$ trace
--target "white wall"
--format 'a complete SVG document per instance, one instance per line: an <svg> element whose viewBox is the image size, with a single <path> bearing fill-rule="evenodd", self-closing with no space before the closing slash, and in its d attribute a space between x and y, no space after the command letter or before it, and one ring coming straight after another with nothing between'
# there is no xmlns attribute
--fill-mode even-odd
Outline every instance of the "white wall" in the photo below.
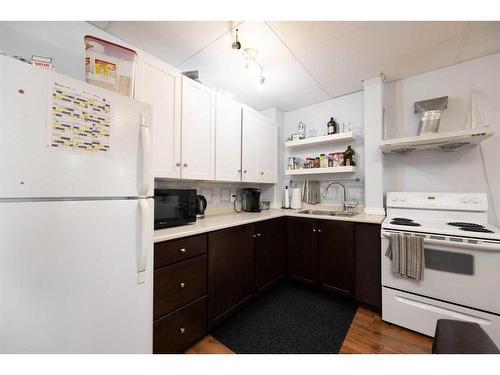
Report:
<svg viewBox="0 0 500 375"><path fill-rule="evenodd" d="M362 178L360 182L350 181L345 181L349 198L358 200L359 205L364 205L364 185L363 181L364 171L363 154L364 148L363 144L364 124L364 92L360 91L355 93L336 98L323 102L303 107L284 113L284 138L287 138L296 131L300 121L306 124L306 132L311 128L316 129L318 136L327 133L327 124L332 116L339 124L351 122L355 137L354 141L323 146L310 147L290 150L286 149L284 153L283 168L286 169L288 156L295 156L303 158L307 156L317 156L321 153L341 152L345 150L350 143L357 154L356 161L359 169L355 174L335 175L297 176L293 176L292 180L297 181L307 179L318 179L323 180L320 184L322 191L328 182L336 179L358 177ZM321 203L331 204L341 202L341 192L332 188L328 194L327 198L322 199ZM291 180L287 177L286 181Z"/></svg>
<svg viewBox="0 0 500 375"><path fill-rule="evenodd" d="M365 204L364 213L368 215L385 215L384 203L383 176L383 155L379 149L379 145L382 140L383 133L384 113L384 81L381 75L368 79L363 82L364 90L364 116L365 120L364 125L364 161L366 166L365 171L365 186L369 187L365 192Z"/></svg>
<svg viewBox="0 0 500 375"><path fill-rule="evenodd" d="M273 208L280 208L282 205L284 200L284 196L283 192L285 187L283 162L284 158L284 128L283 112L276 107L272 107L260 112L264 115L276 123L278 128L277 140L278 144L277 151L278 155L277 160L278 165L277 178L277 183L272 185L266 184L261 186L262 190L262 200L266 200L271 202Z"/></svg>
<svg viewBox="0 0 500 375"><path fill-rule="evenodd" d="M413 105L415 101L442 96L449 96L448 109L443 112L440 128L440 132L464 129L471 122L467 119L470 88L471 83L476 85L478 105L483 122L497 131L496 135L482 144L492 192L489 196L489 220L492 225L499 225L500 195L500 168L498 164L500 160L500 119L500 54L495 54L457 65L386 84L385 95L387 138L393 138L417 135L418 121L413 112ZM391 191L483 192L489 194L485 171L482 166L479 146L470 149L454 152L428 151L411 153L407 155L386 155L384 162L384 192Z"/></svg>

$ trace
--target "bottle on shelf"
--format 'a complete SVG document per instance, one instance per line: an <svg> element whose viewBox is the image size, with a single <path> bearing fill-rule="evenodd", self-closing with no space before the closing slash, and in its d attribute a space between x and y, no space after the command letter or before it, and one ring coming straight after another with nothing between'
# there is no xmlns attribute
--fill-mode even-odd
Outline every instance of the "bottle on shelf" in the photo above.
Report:
<svg viewBox="0 0 500 375"><path fill-rule="evenodd" d="M330 135L338 133L338 125L335 121L333 117L331 117L329 122L327 124L327 134Z"/></svg>
<svg viewBox="0 0 500 375"><path fill-rule="evenodd" d="M349 144L345 152L344 153L344 165L347 166L356 166L356 163L354 159L356 153L355 152L352 148Z"/></svg>

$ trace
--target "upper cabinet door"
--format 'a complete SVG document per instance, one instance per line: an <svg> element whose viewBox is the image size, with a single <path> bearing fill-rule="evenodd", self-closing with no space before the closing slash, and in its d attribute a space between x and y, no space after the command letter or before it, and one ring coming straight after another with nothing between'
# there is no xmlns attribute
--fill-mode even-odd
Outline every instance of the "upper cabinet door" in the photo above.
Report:
<svg viewBox="0 0 500 375"><path fill-rule="evenodd" d="M242 134L242 181L247 182L260 182L259 159L259 140L260 124L262 120L261 116L249 108L243 107Z"/></svg>
<svg viewBox="0 0 500 375"><path fill-rule="evenodd" d="M259 157L259 173L260 181L267 183L275 183L277 179L277 126L273 123L265 119L262 119L260 125L259 144L260 142Z"/></svg>
<svg viewBox="0 0 500 375"><path fill-rule="evenodd" d="M223 95L217 93L216 122L216 170L215 179L218 181L231 181L236 182L241 181L241 133L242 105Z"/></svg>
<svg viewBox="0 0 500 375"><path fill-rule="evenodd" d="M152 155L153 171L154 177L163 178L180 178L181 147L181 74L167 65L160 62L145 59L143 66L143 80L142 91L138 91L138 98L143 101L151 105L153 110L152 121Z"/></svg>
<svg viewBox="0 0 500 375"><path fill-rule="evenodd" d="M181 138L182 152L182 168L181 177L184 179L207 180L214 180L215 174L215 92L208 88L184 76L182 78L182 134Z"/></svg>

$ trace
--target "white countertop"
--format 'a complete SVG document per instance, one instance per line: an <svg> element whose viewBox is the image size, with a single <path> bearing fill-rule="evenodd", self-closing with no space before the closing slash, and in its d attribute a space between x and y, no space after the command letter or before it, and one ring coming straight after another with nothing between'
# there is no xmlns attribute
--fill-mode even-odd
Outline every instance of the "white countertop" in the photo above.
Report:
<svg viewBox="0 0 500 375"><path fill-rule="evenodd" d="M302 210L278 209L271 209L255 213L250 213L246 212L240 213L226 213L214 215L208 215L192 224L157 230L154 233L154 242L160 242L199 234L232 227L285 216L327 220L335 220L339 221L381 224L386 216L374 215L365 215L361 213L352 217L342 217L302 214L296 213Z"/></svg>

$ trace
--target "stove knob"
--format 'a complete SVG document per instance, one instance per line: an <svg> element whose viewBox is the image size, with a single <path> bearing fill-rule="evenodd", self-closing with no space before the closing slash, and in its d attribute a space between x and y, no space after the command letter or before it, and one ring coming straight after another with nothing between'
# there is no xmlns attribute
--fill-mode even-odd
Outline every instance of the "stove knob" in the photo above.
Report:
<svg viewBox="0 0 500 375"><path fill-rule="evenodd" d="M466 196L463 196L460 198L461 202L465 204L470 202L470 198Z"/></svg>

